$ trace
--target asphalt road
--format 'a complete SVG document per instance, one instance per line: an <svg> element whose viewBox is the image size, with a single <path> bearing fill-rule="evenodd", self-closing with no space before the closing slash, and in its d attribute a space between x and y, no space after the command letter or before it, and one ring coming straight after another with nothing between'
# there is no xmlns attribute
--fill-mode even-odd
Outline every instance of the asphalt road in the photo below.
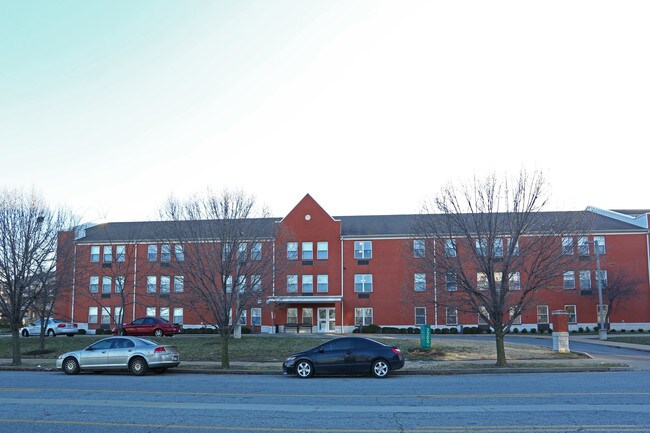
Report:
<svg viewBox="0 0 650 433"><path fill-rule="evenodd" d="M126 374L82 374L72 377L56 372L15 372L0 372L0 432L47 432L56 433L99 432L274 432L337 433L346 432L481 433L520 432L650 432L650 371L597 373L511 374L436 376L393 376L382 380L365 377L327 377L304 380L292 376L169 374L137 377Z"/></svg>

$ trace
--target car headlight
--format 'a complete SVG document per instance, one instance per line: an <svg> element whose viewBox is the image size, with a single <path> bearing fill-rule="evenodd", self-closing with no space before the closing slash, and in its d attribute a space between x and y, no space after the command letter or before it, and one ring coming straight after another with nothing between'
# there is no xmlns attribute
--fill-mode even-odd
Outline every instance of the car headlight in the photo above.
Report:
<svg viewBox="0 0 650 433"><path fill-rule="evenodd" d="M291 356L287 358L286 357L285 362L288 362L296 359L296 356Z"/></svg>

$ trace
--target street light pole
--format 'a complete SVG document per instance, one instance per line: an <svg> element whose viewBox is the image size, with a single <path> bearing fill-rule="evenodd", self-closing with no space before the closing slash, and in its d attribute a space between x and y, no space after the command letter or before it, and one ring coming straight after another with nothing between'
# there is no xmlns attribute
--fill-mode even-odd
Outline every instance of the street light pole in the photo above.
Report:
<svg viewBox="0 0 650 433"><path fill-rule="evenodd" d="M599 330L598 332L599 340L607 340L607 331L605 328L605 316L603 307L603 300L601 278L600 256L599 249L599 245L597 240L594 240L594 250L596 257L596 282L599 302L598 307L598 316Z"/></svg>

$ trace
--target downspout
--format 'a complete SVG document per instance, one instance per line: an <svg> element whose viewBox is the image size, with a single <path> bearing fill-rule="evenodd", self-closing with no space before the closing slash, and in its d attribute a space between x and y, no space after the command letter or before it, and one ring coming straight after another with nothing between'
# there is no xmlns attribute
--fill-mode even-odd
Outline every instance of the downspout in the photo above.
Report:
<svg viewBox="0 0 650 433"><path fill-rule="evenodd" d="M75 308L75 297L76 275L76 264L77 248L77 244L75 241L74 245L73 260L73 275L72 282L71 305L71 318L72 322L75 322L74 318Z"/></svg>
<svg viewBox="0 0 650 433"><path fill-rule="evenodd" d="M437 329L438 325L438 312L437 291L437 281L436 258L436 250L437 248L436 239L434 239L433 247L434 277L434 329Z"/></svg>
<svg viewBox="0 0 650 433"><path fill-rule="evenodd" d="M344 247L343 249L344 243L342 238L341 241L341 249L340 247L341 255L341 272L340 270L341 278L341 322L342 324L341 329L341 333L343 333L344 327L345 326L344 319Z"/></svg>
<svg viewBox="0 0 650 433"><path fill-rule="evenodd" d="M646 252L646 256L648 263L648 280L650 285L650 235L648 232L646 235L646 246L647 250Z"/></svg>
<svg viewBox="0 0 650 433"><path fill-rule="evenodd" d="M134 262L133 283L133 290L132 311L132 321L134 321L136 317L135 313L136 303L136 287L137 265L137 248L138 244L134 244Z"/></svg>

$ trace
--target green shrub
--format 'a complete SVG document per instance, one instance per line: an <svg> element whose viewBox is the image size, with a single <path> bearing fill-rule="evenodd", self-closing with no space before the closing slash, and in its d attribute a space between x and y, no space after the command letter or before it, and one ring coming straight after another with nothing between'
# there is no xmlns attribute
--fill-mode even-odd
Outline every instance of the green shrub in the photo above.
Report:
<svg viewBox="0 0 650 433"><path fill-rule="evenodd" d="M622 330L619 332L624 333L627 331L625 329L620 329Z"/></svg>
<svg viewBox="0 0 650 433"><path fill-rule="evenodd" d="M374 334L378 333L382 333L382 329L380 326L373 324L365 326L362 329L362 333Z"/></svg>
<svg viewBox="0 0 650 433"><path fill-rule="evenodd" d="M249 327L243 326L241 328L241 333L244 334L251 334L251 329Z"/></svg>
<svg viewBox="0 0 650 433"><path fill-rule="evenodd" d="M435 333L433 334L441 334L442 332L440 328L435 328L433 332Z"/></svg>
<svg viewBox="0 0 650 433"><path fill-rule="evenodd" d="M79 335L85 335L87 334L86 330L82 328L83 329L79 329L78 334Z"/></svg>
<svg viewBox="0 0 650 433"><path fill-rule="evenodd" d="M400 332L400 330L398 328L394 327L384 327L382 328L381 329L381 333L384 334L399 334Z"/></svg>
<svg viewBox="0 0 650 433"><path fill-rule="evenodd" d="M533 328L529 331L533 334L537 333L537 329L535 328Z"/></svg>
<svg viewBox="0 0 650 433"><path fill-rule="evenodd" d="M584 329L583 327L579 327L578 330L579 333L584 333Z"/></svg>
<svg viewBox="0 0 650 433"><path fill-rule="evenodd" d="M442 330L442 334L449 334L449 332L450 332L448 328L443 328Z"/></svg>
<svg viewBox="0 0 650 433"><path fill-rule="evenodd" d="M458 334L458 329L454 327L455 328L451 328L450 331L451 334Z"/></svg>
<svg viewBox="0 0 650 433"><path fill-rule="evenodd" d="M521 333L524 334L528 334L528 330L529 329L525 328L523 329L522 329Z"/></svg>
<svg viewBox="0 0 650 433"><path fill-rule="evenodd" d="M519 329L517 328L515 328L511 331L515 334L518 334L519 333Z"/></svg>
<svg viewBox="0 0 650 433"><path fill-rule="evenodd" d="M639 328L638 331L639 333L643 333L645 331L641 328Z"/></svg>

